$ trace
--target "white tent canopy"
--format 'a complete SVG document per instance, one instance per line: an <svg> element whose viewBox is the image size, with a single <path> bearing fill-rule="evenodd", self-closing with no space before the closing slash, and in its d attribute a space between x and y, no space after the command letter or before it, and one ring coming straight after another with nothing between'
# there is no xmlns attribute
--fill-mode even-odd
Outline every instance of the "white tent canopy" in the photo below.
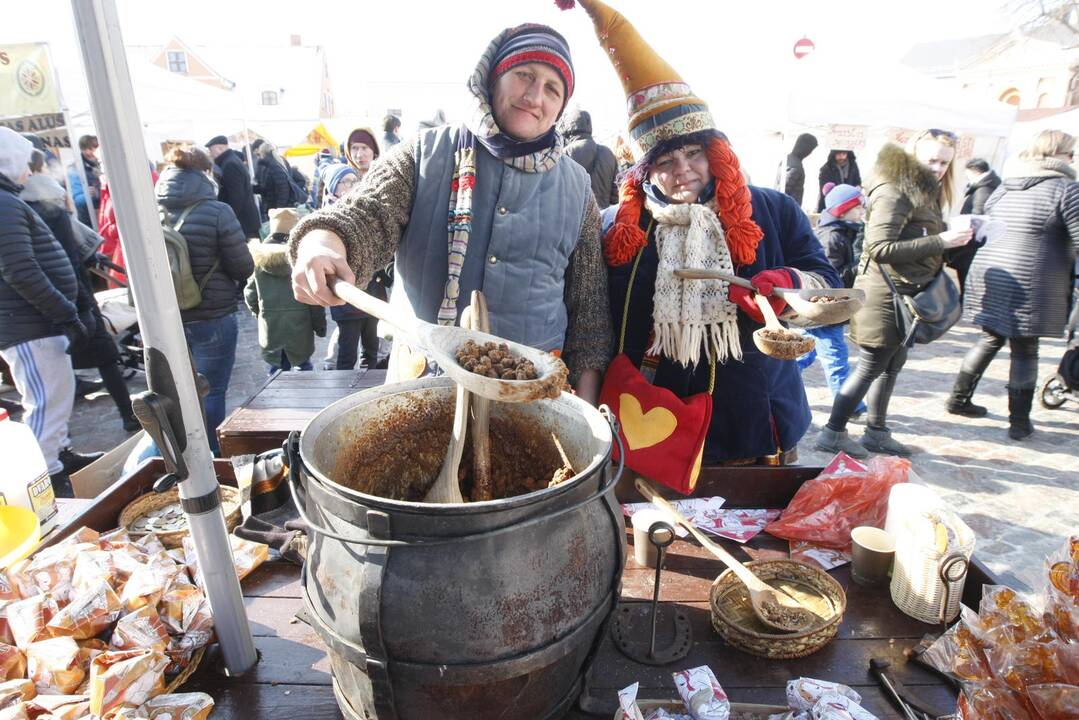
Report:
<svg viewBox="0 0 1079 720"><path fill-rule="evenodd" d="M791 122L806 126L839 124L918 129L927 128L944 128L963 135L1007 137L1015 120L1016 108L984 97L945 81L937 80L901 66L861 65L815 53L802 60L789 94L788 117Z"/></svg>

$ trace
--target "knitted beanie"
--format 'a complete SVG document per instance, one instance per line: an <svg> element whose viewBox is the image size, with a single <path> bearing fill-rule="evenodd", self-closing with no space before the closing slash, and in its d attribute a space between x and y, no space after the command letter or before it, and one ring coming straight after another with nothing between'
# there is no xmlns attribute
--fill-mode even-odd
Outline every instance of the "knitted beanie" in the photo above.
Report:
<svg viewBox="0 0 1079 720"><path fill-rule="evenodd" d="M354 169L348 165L341 163L334 163L325 166L322 172L322 176L325 181L325 187L330 194L336 195L337 187L342 180L349 175L359 177Z"/></svg>
<svg viewBox="0 0 1079 720"><path fill-rule="evenodd" d="M834 218L839 218L851 209L866 202L864 195L859 188L846 184L840 184L829 187L830 183L823 188L825 195L825 211Z"/></svg>
<svg viewBox="0 0 1079 720"><path fill-rule="evenodd" d="M537 24L526 24L521 26L503 42L494 58L490 79L492 85L506 72L515 66L527 63L540 62L551 66L561 77L565 86L565 101L571 97L574 89L574 72L568 44L561 34L549 27Z"/></svg>

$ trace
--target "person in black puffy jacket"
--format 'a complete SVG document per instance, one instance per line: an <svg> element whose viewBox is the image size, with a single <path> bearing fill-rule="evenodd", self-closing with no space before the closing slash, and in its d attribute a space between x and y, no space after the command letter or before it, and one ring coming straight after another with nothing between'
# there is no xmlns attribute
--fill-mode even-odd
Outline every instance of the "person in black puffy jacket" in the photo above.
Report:
<svg viewBox="0 0 1079 720"><path fill-rule="evenodd" d="M207 432L211 448L215 454L220 453L215 431L225 417L225 398L235 358L237 335L237 319L235 313L241 288L254 270L254 264L246 245L245 235L231 206L217 200L218 190L211 176L213 164L207 152L199 146L173 148L166 158L169 166L160 176L155 189L157 200L168 222L174 222L186 208L193 206L180 230L188 245L192 274L201 282L205 279L201 304L181 312L185 333L197 370L209 380L210 391L205 400Z"/></svg>
<svg viewBox="0 0 1079 720"><path fill-rule="evenodd" d="M259 194L262 200L261 205L261 212L263 221L268 220L268 213L270 209L293 207L296 203L292 202L293 193L288 168L274 146L267 141L259 145L257 152L258 158L256 173Z"/></svg>
<svg viewBox="0 0 1079 720"><path fill-rule="evenodd" d="M0 354L10 368L25 411L23 422L33 431L46 460L54 491L61 496L71 497L71 489L67 474L81 468L101 455L80 455L68 449L68 423L74 402L75 382L68 348L88 337L88 329L79 318L76 302L78 287L75 273L67 254L44 222L19 196L22 181L28 176L33 145L9 128L0 127Z"/></svg>

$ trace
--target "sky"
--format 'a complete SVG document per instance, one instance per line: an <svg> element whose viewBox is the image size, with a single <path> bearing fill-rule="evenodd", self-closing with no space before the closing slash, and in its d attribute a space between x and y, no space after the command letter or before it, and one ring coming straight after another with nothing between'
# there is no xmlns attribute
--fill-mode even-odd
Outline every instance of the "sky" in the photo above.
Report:
<svg viewBox="0 0 1079 720"><path fill-rule="evenodd" d="M591 112L599 137L625 126L624 94L611 66L597 42L589 18L581 8L561 12L551 0L393 0L389 2L334 0L298 3L293 0L188 0L179 6L174 0L116 0L125 44L160 44L175 34L191 45L225 45L249 47L254 64L270 47L287 45L291 34L301 35L304 44L325 46L339 115L382 114L382 108L369 108L372 84L423 83L433 99L454 98L484 47L501 29L527 21L551 24L568 38L573 54L578 88L572 101ZM841 58L853 66L895 63L915 43L1006 31L1016 23L991 0L926 0L842 2L823 0L764 0L736 2L725 0L619 0L615 5L711 107L720 124L735 122L751 105L779 104L780 79L797 69L792 47L802 37L811 38L820 53ZM0 42L48 40L68 97L86 96L68 0L35 0L8 11L0 31ZM857 92L840 77L818 78L822 100L832 93ZM444 108L453 120L456 108Z"/></svg>

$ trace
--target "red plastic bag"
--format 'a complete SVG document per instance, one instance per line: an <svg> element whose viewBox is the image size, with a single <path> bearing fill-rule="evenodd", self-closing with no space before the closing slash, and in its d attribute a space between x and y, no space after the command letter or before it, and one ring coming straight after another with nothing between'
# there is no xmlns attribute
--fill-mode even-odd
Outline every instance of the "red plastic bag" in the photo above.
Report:
<svg viewBox="0 0 1079 720"><path fill-rule="evenodd" d="M819 476L802 485L779 519L766 526L765 531L777 537L794 540L805 540L831 547L850 551L850 533L853 528L864 525L883 527L887 511L888 496L892 486L908 480L911 464L909 460L890 456L875 457L863 464L840 452Z"/></svg>

